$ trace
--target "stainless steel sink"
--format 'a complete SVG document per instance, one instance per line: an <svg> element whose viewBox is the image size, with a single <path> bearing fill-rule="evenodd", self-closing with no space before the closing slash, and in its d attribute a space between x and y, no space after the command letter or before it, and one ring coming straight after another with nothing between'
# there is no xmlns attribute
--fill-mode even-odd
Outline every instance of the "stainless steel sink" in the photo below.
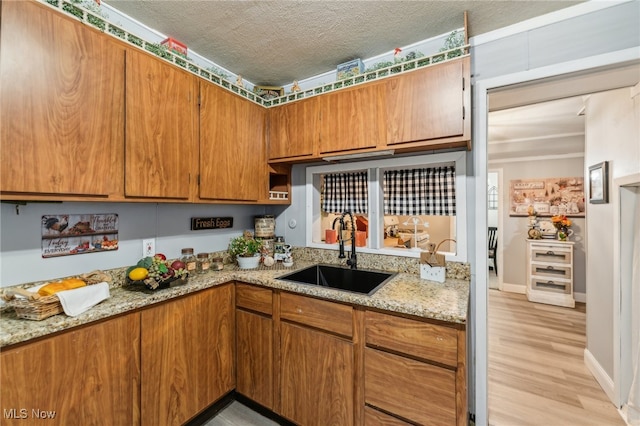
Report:
<svg viewBox="0 0 640 426"><path fill-rule="evenodd" d="M394 277L396 273L358 269L358 270L338 266L318 264L301 270L278 277L277 279L293 282L301 284L314 285L326 287L363 294L372 295L388 281Z"/></svg>

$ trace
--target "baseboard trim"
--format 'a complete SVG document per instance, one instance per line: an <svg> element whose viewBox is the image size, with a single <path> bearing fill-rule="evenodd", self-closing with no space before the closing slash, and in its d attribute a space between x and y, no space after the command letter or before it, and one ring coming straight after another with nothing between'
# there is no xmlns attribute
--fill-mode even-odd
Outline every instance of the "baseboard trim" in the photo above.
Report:
<svg viewBox="0 0 640 426"><path fill-rule="evenodd" d="M505 283L503 282L501 289L503 291L521 294L526 294L526 286L517 284Z"/></svg>
<svg viewBox="0 0 640 426"><path fill-rule="evenodd" d="M574 291L574 298L576 302L585 303L586 303L586 293L575 293Z"/></svg>
<svg viewBox="0 0 640 426"><path fill-rule="evenodd" d="M614 389L614 385L613 381L602 367L588 349L584 348L584 361L585 365L594 377L605 393L611 402L615 405Z"/></svg>

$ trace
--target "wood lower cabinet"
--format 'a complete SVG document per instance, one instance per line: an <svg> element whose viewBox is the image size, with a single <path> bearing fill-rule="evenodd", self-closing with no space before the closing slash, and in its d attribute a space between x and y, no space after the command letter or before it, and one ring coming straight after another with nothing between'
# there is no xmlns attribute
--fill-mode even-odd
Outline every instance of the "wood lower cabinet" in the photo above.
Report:
<svg viewBox="0 0 640 426"><path fill-rule="evenodd" d="M466 146L470 138L470 61L467 57L418 70L396 77L391 78L386 81L387 146L399 149L408 144L435 146L440 145L444 147Z"/></svg>
<svg viewBox="0 0 640 426"><path fill-rule="evenodd" d="M369 410L378 410L382 413L398 419L423 425L467 425L466 374L466 335L463 329L378 312L366 311L364 325L366 346L364 360L364 378L365 420L375 415Z"/></svg>
<svg viewBox="0 0 640 426"><path fill-rule="evenodd" d="M197 84L194 76L146 53L127 48L126 69L126 137L125 160L125 197L158 198L180 200L189 200L191 196L191 185L197 177L195 171L197 152L196 140L197 110Z"/></svg>
<svg viewBox="0 0 640 426"><path fill-rule="evenodd" d="M49 424L64 425L140 425L139 400L139 384L140 376L139 353L140 313L133 313L65 332L42 340L3 350L0 354L0 369L2 380L0 395L3 425Z"/></svg>
<svg viewBox="0 0 640 426"><path fill-rule="evenodd" d="M51 10L47 6L28 1L5 1L1 3L0 74L0 156L3 160L0 170L0 191L4 199L27 199L39 194L38 199L107 199L114 194L121 194L123 189L124 97L124 71L125 49L108 38L71 18Z"/></svg>
<svg viewBox="0 0 640 426"><path fill-rule="evenodd" d="M350 341L306 327L283 322L281 326L281 379L280 383L281 401L280 415L302 425L352 425L354 416L354 362L353 345Z"/></svg>
<svg viewBox="0 0 640 426"><path fill-rule="evenodd" d="M280 294L279 357L280 361L279 376L280 401L279 414L300 425L354 425L355 361L354 344L352 338L352 316L353 310L351 306L284 292Z"/></svg>
<svg viewBox="0 0 640 426"><path fill-rule="evenodd" d="M324 95L318 98L319 112L319 151L321 155L355 150L374 149L378 146L385 145L386 139L385 125L386 121L385 84L380 82L376 82Z"/></svg>
<svg viewBox="0 0 640 426"><path fill-rule="evenodd" d="M141 413L142 423L155 426L183 424L230 391L235 387L234 336L235 325L234 310L234 288L231 283L169 301L141 312Z"/></svg>
<svg viewBox="0 0 640 426"><path fill-rule="evenodd" d="M314 97L309 99L298 101L278 107L270 108L268 114L269 123L268 130L269 160L273 160L297 158L302 159L310 157L315 154L319 137L318 130L318 98Z"/></svg>
<svg viewBox="0 0 640 426"><path fill-rule="evenodd" d="M271 315L272 311L272 290L239 283L236 287L236 391L267 408L273 410L274 406L273 366L274 354L274 322Z"/></svg>
<svg viewBox="0 0 640 426"><path fill-rule="evenodd" d="M200 128L200 162L199 197L203 200L242 201L255 201L268 199L269 179L265 151L265 121L266 113L264 108L245 99L209 83L201 83Z"/></svg>

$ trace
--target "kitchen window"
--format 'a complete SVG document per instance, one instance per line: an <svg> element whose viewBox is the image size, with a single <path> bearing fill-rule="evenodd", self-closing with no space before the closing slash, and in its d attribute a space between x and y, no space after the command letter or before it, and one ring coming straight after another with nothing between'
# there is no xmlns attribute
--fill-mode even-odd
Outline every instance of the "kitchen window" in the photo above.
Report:
<svg viewBox="0 0 640 426"><path fill-rule="evenodd" d="M356 250L363 252L418 257L420 250L424 250L429 242L437 244L448 239L456 241L445 241L440 248L451 261L466 261L466 151L392 158L306 167L307 193L307 247L338 249L338 244L326 240L328 231L344 211L353 211L355 229L360 232L359 245ZM351 225L343 234L346 248L350 247Z"/></svg>

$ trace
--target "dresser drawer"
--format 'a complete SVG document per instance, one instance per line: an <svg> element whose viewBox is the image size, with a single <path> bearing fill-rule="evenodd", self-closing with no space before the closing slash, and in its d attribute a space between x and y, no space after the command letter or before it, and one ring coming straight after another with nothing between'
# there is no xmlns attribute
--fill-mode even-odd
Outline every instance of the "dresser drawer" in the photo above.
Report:
<svg viewBox="0 0 640 426"><path fill-rule="evenodd" d="M345 336L352 337L353 333L353 310L351 306L341 304L337 303L289 293L282 293L280 297L280 315L281 319L299 323Z"/></svg>
<svg viewBox="0 0 640 426"><path fill-rule="evenodd" d="M571 281L564 280L560 279L550 279L535 277L531 278L531 290L552 292L566 294L570 294L572 289L572 285Z"/></svg>
<svg viewBox="0 0 640 426"><path fill-rule="evenodd" d="M572 264L572 250L570 247L569 249L551 246L537 245L532 245L531 250L531 261L551 263Z"/></svg>
<svg viewBox="0 0 640 426"><path fill-rule="evenodd" d="M365 348L365 403L422 425L456 425L456 412L455 371L369 348Z"/></svg>
<svg viewBox="0 0 640 426"><path fill-rule="evenodd" d="M429 323L371 311L366 311L365 316L365 337L367 345L383 348L419 358L433 361L455 367L457 366L457 330L455 329Z"/></svg>
<svg viewBox="0 0 640 426"><path fill-rule="evenodd" d="M236 306L239 307L269 315L272 315L272 291L271 289L259 287L241 283L236 283Z"/></svg>
<svg viewBox="0 0 640 426"><path fill-rule="evenodd" d="M565 279L570 280L572 277L572 265L559 264L537 263L532 263L530 272L532 276L537 276L538 278L561 279Z"/></svg>

